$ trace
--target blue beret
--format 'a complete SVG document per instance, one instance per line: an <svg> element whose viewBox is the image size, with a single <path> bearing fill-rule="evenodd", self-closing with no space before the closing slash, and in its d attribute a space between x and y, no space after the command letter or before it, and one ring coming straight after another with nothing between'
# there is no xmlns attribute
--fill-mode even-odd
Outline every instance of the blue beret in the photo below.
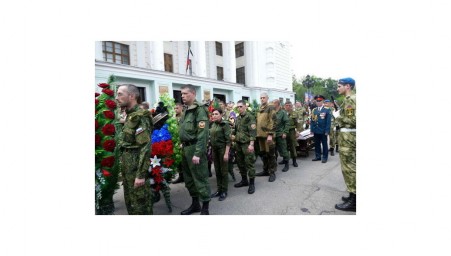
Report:
<svg viewBox="0 0 451 256"><path fill-rule="evenodd" d="M349 84L355 86L355 80L349 77L347 78L345 78L339 79L338 84Z"/></svg>
<svg viewBox="0 0 451 256"><path fill-rule="evenodd" d="M326 100L324 101L325 103L330 102L330 100Z"/></svg>

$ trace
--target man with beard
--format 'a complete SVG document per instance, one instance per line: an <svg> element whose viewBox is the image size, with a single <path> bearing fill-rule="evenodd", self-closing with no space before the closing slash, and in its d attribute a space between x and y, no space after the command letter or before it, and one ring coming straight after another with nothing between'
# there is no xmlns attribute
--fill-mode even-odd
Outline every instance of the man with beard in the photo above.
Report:
<svg viewBox="0 0 451 256"><path fill-rule="evenodd" d="M116 100L121 108L125 108L126 114L126 118L119 137L117 145L119 152L119 167L123 177L124 196L128 214L131 215L146 215L153 214L151 196L151 189L149 180L150 176L148 170L150 166L150 150L152 126L149 111L139 108L140 99L139 92L136 86L131 84L122 84L118 88Z"/></svg>

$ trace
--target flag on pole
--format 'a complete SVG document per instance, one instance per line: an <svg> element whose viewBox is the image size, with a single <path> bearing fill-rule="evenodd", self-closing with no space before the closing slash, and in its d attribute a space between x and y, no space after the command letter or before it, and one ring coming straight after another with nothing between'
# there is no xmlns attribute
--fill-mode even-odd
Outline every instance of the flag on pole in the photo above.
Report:
<svg viewBox="0 0 451 256"><path fill-rule="evenodd" d="M192 66L190 57L190 53L192 57L193 55L193 54L191 50L191 41L188 41L188 50L187 55L186 68L185 72L187 73L189 67L190 71L190 75L192 75Z"/></svg>

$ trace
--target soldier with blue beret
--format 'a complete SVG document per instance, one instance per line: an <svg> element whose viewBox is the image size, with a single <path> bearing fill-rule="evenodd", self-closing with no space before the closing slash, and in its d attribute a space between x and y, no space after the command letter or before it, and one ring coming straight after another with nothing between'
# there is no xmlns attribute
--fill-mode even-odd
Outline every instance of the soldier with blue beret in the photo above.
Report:
<svg viewBox="0 0 451 256"><path fill-rule="evenodd" d="M340 128L338 139L340 150L340 159L343 176L349 193L349 197L342 197L343 203L334 205L336 209L346 211L356 211L356 96L353 90L355 86L355 80L349 77L345 78L339 79L337 89L338 93L345 96L344 100L339 109L334 112L335 119Z"/></svg>

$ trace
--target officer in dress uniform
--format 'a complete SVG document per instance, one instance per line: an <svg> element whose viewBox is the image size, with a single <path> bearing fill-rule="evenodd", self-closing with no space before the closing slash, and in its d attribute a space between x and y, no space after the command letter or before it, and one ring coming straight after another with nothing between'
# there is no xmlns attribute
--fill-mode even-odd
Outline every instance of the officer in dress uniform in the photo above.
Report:
<svg viewBox="0 0 451 256"><path fill-rule="evenodd" d="M311 117L311 132L314 136L315 148L315 158L311 161L320 161L321 159L322 163L326 163L328 159L328 152L327 137L330 131L331 123L331 114L329 110L323 106L324 96L320 95L316 95L314 98L316 102L317 108L313 109Z"/></svg>
<svg viewBox="0 0 451 256"><path fill-rule="evenodd" d="M355 81L351 78L344 78L339 80L337 89L338 93L345 96L342 104L339 109L333 113L336 119L337 124L340 126L338 142L340 149L340 159L343 176L349 193L349 197L342 197L343 203L334 205L336 209L346 211L356 211L356 96L353 90L355 86Z"/></svg>
<svg viewBox="0 0 451 256"><path fill-rule="evenodd" d="M118 87L116 100L121 108L125 108L126 116L122 129L118 139L119 159L119 165L123 178L123 183L124 195L127 211L129 215L148 215L153 214L152 207L150 177L149 169L150 165L150 152L152 125L149 111L140 109L138 104L140 101L138 88L131 84L123 84Z"/></svg>

